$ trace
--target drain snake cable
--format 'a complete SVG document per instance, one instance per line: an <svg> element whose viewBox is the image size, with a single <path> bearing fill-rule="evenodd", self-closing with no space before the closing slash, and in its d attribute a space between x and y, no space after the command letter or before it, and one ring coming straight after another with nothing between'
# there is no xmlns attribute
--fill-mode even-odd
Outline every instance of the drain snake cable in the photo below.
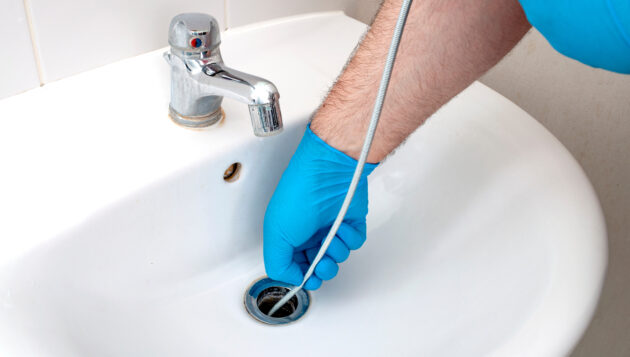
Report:
<svg viewBox="0 0 630 357"><path fill-rule="evenodd" d="M381 113L396 55L400 42L403 30L412 0L404 0L398 17L385 65L369 125L358 162L349 187L341 208L331 228L323 242L317 254L308 269L301 284L288 292L284 297L275 304L267 315L273 317L274 313L287 303L293 296L302 289L313 273L317 265L323 257L336 234L340 225L343 220L350 205L363 170L367 157Z"/></svg>

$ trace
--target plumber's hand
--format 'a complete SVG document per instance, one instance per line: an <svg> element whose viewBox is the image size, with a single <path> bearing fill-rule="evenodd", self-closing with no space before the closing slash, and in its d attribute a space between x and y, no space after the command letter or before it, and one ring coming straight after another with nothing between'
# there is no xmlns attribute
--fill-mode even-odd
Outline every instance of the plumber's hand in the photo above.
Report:
<svg viewBox="0 0 630 357"><path fill-rule="evenodd" d="M309 126L279 183L267 208L264 221L264 261L267 274L270 278L295 285L299 285L335 219L344 199L357 163L354 159L328 145L311 131ZM346 260L351 250L357 250L366 240L366 217L368 210L368 189L367 176L378 164L366 164L352 202L341 226L323 258L304 287L310 291L319 288L324 280L332 279L338 273L338 264Z"/></svg>

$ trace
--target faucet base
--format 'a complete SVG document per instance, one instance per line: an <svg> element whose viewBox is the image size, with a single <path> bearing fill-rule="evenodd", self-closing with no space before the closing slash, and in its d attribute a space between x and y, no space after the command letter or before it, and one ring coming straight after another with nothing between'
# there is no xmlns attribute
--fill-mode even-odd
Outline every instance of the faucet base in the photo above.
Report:
<svg viewBox="0 0 630 357"><path fill-rule="evenodd" d="M207 127L211 125L215 124L222 120L225 116L225 114L221 107L220 107L215 111L206 115L196 116L186 116L182 115L174 110L170 105L169 108L169 116L173 122L179 125L190 128L200 128Z"/></svg>

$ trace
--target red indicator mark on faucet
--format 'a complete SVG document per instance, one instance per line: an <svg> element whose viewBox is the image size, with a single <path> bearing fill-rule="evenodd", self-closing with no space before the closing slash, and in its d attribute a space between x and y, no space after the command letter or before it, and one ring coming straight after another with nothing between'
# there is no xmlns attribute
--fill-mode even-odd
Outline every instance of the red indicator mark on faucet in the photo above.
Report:
<svg viewBox="0 0 630 357"><path fill-rule="evenodd" d="M199 38L195 38L191 39L190 43L193 48L197 48L201 46L202 42Z"/></svg>

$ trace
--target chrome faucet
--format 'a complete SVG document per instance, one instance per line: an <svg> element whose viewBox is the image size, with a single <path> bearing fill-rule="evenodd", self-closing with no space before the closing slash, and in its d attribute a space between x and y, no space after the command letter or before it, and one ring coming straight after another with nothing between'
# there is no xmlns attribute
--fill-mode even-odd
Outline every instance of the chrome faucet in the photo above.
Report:
<svg viewBox="0 0 630 357"><path fill-rule="evenodd" d="M269 136L281 132L283 126L279 102L279 94L274 84L262 78L232 69L224 65L219 48L220 42L220 33L217 21L211 16L199 13L184 13L174 17L170 24L168 40L170 45L170 51L165 53L164 57L171 67L171 99L168 113L176 123L190 127L205 127L219 122L224 116L221 105L224 96L248 104L254 134L258 136Z"/></svg>

